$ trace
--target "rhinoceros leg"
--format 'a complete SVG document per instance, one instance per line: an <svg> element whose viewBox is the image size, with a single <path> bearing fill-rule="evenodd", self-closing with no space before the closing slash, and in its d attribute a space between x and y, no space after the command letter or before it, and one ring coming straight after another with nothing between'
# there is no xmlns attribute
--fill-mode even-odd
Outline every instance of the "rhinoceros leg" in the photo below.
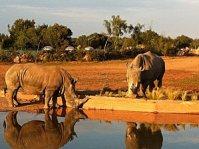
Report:
<svg viewBox="0 0 199 149"><path fill-rule="evenodd" d="M152 92L152 91L155 87L155 85L153 81L149 84L149 91Z"/></svg>
<svg viewBox="0 0 199 149"><path fill-rule="evenodd" d="M61 97L63 105L61 106L66 107L66 100L64 96L65 95L61 95Z"/></svg>
<svg viewBox="0 0 199 149"><path fill-rule="evenodd" d="M58 97L54 96L53 96L51 101L50 99L49 105L52 100L52 106L54 109L57 105L57 98Z"/></svg>
<svg viewBox="0 0 199 149"><path fill-rule="evenodd" d="M133 97L133 92L130 88L129 86L126 96L129 97Z"/></svg>
<svg viewBox="0 0 199 149"><path fill-rule="evenodd" d="M148 86L148 83L142 83L141 86L141 96L145 97L146 99L146 94L145 93Z"/></svg>
<svg viewBox="0 0 199 149"><path fill-rule="evenodd" d="M9 107L14 107L13 100L14 90L9 89L7 92L7 95Z"/></svg>
<svg viewBox="0 0 199 149"><path fill-rule="evenodd" d="M60 107L59 106L57 102L57 98L59 94L60 93L56 91L53 95L52 99L52 103L54 108L56 107Z"/></svg>
<svg viewBox="0 0 199 149"><path fill-rule="evenodd" d="M20 104L17 100L17 95L19 88L18 88L14 90L13 95L13 101L15 106L21 105Z"/></svg>
<svg viewBox="0 0 199 149"><path fill-rule="evenodd" d="M14 107L20 104L17 102L17 96L18 88L16 89L8 89L7 94L8 92L8 100L9 104L8 102L9 106L10 107Z"/></svg>
<svg viewBox="0 0 199 149"><path fill-rule="evenodd" d="M52 98L54 93L52 92L54 91L46 91L45 94L45 100L44 107L42 108L47 109L49 108L49 102L51 98Z"/></svg>
<svg viewBox="0 0 199 149"><path fill-rule="evenodd" d="M49 111L47 108L45 111L45 125L46 131L50 130L51 131L54 129L58 128L57 124L58 126L58 122L56 114L53 108L52 116L52 120L50 117Z"/></svg>
<svg viewBox="0 0 199 149"><path fill-rule="evenodd" d="M164 71L157 79L157 85L160 89L162 86L162 80L164 75Z"/></svg>
<svg viewBox="0 0 199 149"><path fill-rule="evenodd" d="M162 78L158 80L157 79L158 85L159 88L162 87Z"/></svg>

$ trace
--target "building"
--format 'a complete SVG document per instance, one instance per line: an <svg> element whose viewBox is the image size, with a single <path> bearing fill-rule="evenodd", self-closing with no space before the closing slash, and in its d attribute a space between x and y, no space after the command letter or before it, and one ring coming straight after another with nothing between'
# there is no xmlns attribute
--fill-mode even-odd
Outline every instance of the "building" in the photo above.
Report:
<svg viewBox="0 0 199 149"><path fill-rule="evenodd" d="M52 51L54 48L50 46L45 46L43 49L43 51Z"/></svg>

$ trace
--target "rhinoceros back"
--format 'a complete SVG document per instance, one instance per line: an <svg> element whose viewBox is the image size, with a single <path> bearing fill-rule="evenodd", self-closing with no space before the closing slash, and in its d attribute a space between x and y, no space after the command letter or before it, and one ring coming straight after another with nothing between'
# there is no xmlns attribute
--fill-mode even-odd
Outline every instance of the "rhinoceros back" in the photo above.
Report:
<svg viewBox="0 0 199 149"><path fill-rule="evenodd" d="M157 55L150 52L150 51L148 52L147 52L143 55L148 58L145 60L148 61L149 61L150 68L155 71L159 71L158 72L160 71L160 73L165 70L165 65L164 61L161 57ZM147 61L146 63L148 63Z"/></svg>
<svg viewBox="0 0 199 149"><path fill-rule="evenodd" d="M165 71L165 64L163 59L157 55L152 53L149 51L143 54L139 54L134 60L134 65L138 68L140 68L143 72L144 76L142 77L147 78L153 80L157 79L158 78L163 76Z"/></svg>
<svg viewBox="0 0 199 149"><path fill-rule="evenodd" d="M63 72L60 67L52 66L45 66L33 64L15 64L17 65L13 65L7 72L5 78L6 84L8 89L11 88L15 88L20 87L26 92L34 94L40 94L43 90L47 88L49 90L55 90L61 87L62 84L63 86L63 80L64 76Z"/></svg>

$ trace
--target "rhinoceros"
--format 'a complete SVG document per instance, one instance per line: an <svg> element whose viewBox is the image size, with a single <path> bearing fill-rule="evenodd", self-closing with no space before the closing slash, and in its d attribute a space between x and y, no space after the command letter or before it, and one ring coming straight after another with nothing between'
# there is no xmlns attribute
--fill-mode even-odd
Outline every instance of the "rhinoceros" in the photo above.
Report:
<svg viewBox="0 0 199 149"><path fill-rule="evenodd" d="M163 137L162 134L161 129L153 130L151 130L153 129L144 125L146 124L141 123L139 127L138 127L136 123L132 123L128 122L127 124L126 133L125 139L126 149L141 149L145 148L150 149L161 149L163 141Z"/></svg>
<svg viewBox="0 0 199 149"><path fill-rule="evenodd" d="M17 93L20 88L25 92L31 94L40 95L40 96L44 95L45 99L45 103L44 108L49 108L49 102L52 98L53 102L54 107L58 96L61 96L64 105L68 107L77 108L85 103L87 100L86 98L81 100L77 100L76 98L77 98L75 91L75 86L76 80L71 77L71 76L64 68L57 66L40 65L36 64L15 64L6 72L5 77L6 89L9 106L12 107L16 105L13 103L19 104L17 101Z"/></svg>
<svg viewBox="0 0 199 149"><path fill-rule="evenodd" d="M39 120L32 120L21 125L17 122L17 111L12 111L8 113L5 119L4 124L4 138L10 147L10 148L17 149L56 149L60 148L73 139L76 134L74 130L74 127L76 123L77 122L81 119L84 119L88 117L81 111L76 109L72 109L71 111L67 113L64 121L60 123L59 123L56 115L54 111L51 118L48 111L45 112L45 121Z"/></svg>
<svg viewBox="0 0 199 149"><path fill-rule="evenodd" d="M160 87L162 86L162 81L165 71L165 63L163 59L159 56L148 51L147 53L137 55L133 61L129 64L127 66L127 72L128 92L128 96L132 96L134 93L138 98L138 91L141 91L142 95L142 96L146 97L146 95L145 93L148 86L149 86L149 91L152 91L155 86L154 81L157 80L157 86Z"/></svg>

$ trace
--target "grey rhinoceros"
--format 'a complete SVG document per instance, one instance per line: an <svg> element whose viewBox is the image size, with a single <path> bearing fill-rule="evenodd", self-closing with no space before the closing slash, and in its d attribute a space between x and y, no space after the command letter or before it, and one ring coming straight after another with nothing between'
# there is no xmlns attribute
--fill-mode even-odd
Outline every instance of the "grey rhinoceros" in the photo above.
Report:
<svg viewBox="0 0 199 149"><path fill-rule="evenodd" d="M57 66L40 65L36 64L15 64L6 72L5 77L6 89L9 106L11 107L15 106L14 103L18 104L17 99L17 93L20 88L25 92L31 94L40 95L40 96L44 95L45 101L44 109L45 108L49 108L49 102L52 98L53 102L54 107L58 96L61 96L64 105L68 107L77 108L85 103L88 99L77 100L76 98L77 98L75 90L75 86L76 80L71 77L71 76L64 68Z"/></svg>
<svg viewBox="0 0 199 149"><path fill-rule="evenodd" d="M4 138L5 140L12 149L58 149L65 145L69 141L73 140L75 134L74 128L75 124L81 119L84 119L88 117L81 111L76 109L72 109L69 113L67 113L64 121L60 123L59 124L55 111L52 115L52 119L50 116L48 111L46 111L45 116L45 121L37 120L33 120L23 124L23 125L18 124L17 119L17 112L15 111L9 112L6 117L4 123Z"/></svg>
<svg viewBox="0 0 199 149"><path fill-rule="evenodd" d="M132 96L134 93L138 98L138 91L141 91L142 95L142 96L146 97L145 93L148 86L149 86L149 90L152 91L155 86L154 81L157 80L157 86L160 87L162 86L162 81L165 71L165 63L163 59L159 56L148 51L147 53L137 55L133 61L128 65L127 66L127 73L128 91L128 96Z"/></svg>

